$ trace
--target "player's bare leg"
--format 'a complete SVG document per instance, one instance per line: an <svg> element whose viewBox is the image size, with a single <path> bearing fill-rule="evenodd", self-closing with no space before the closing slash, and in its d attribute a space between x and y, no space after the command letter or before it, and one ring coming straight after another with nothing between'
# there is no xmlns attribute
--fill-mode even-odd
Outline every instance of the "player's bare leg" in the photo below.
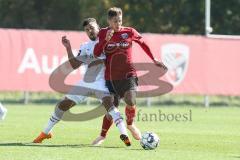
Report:
<svg viewBox="0 0 240 160"><path fill-rule="evenodd" d="M127 126L128 130L130 131L132 135L136 140L140 140L141 138L141 133L139 129L138 129L134 123L134 119L136 114L136 105L135 107L136 101L136 91L132 90L128 91L126 91L124 95L124 100L127 105L126 106L125 111Z"/></svg>
<svg viewBox="0 0 240 160"><path fill-rule="evenodd" d="M75 102L67 98L64 99L57 104L53 113L49 120L47 125L45 129L40 133L38 137L33 140L33 143L42 143L43 140L47 139L52 138L52 134L51 131L55 124L57 124L61 119L65 111L69 110L69 109L75 105Z"/></svg>

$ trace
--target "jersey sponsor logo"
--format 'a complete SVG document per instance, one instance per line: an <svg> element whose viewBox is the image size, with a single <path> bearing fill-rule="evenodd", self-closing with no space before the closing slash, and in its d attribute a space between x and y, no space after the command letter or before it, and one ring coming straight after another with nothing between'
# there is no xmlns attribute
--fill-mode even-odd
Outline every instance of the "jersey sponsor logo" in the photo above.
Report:
<svg viewBox="0 0 240 160"><path fill-rule="evenodd" d="M122 41L121 43L120 41L119 47L122 48L128 48L130 44L128 44L130 43L126 41Z"/></svg>
<svg viewBox="0 0 240 160"><path fill-rule="evenodd" d="M127 39L128 38L128 34L126 33L122 33L124 34L121 34L122 39Z"/></svg>
<svg viewBox="0 0 240 160"><path fill-rule="evenodd" d="M110 51L112 53L113 52L117 49L121 49L125 50L129 48L131 45L132 44L126 41L122 41L117 43L113 42L109 42L106 46L105 49L105 51L109 53Z"/></svg>
<svg viewBox="0 0 240 160"><path fill-rule="evenodd" d="M188 46L184 44L174 43L170 43L162 46L161 51L161 56L164 64L168 67L169 71L167 72L166 77L169 81L170 82L175 86L180 84L184 78L186 74L188 68L189 58L189 50L190 50Z"/></svg>

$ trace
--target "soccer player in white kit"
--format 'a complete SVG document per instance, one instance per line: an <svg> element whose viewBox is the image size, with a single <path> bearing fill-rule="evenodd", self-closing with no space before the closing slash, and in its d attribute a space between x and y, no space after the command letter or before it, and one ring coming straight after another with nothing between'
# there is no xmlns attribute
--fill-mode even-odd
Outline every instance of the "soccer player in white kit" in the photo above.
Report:
<svg viewBox="0 0 240 160"><path fill-rule="evenodd" d="M4 120L6 116L7 112L7 110L0 102L0 120Z"/></svg>
<svg viewBox="0 0 240 160"><path fill-rule="evenodd" d="M127 134L126 127L120 114L119 110L114 106L113 102L113 98L110 94L109 91L105 85L105 80L104 76L105 68L104 61L105 57L104 54L98 58L95 58L93 52L95 44L98 42L97 37L99 30L99 26L94 18L88 18L83 21L83 25L84 29L90 40L87 42L81 45L78 55L75 57L72 52L70 41L64 35L62 38L62 43L65 47L68 54L68 58L71 65L74 69L78 68L82 64L88 65L88 69L84 76L83 80L80 80L77 84L77 86L87 88L86 90L84 89L77 91L77 87L72 88L69 94L65 95L64 99L59 102L56 106L54 111L48 122L46 128L42 131L38 137L34 139L33 143L40 143L44 140L52 137L51 131L55 124L59 122L63 116L64 112L68 110L72 107L79 103L83 102L89 95L94 95L103 102L102 103L110 116L114 119L113 120L118 128L120 133L120 139L126 144L124 145L130 146L131 144ZM79 93L80 91L81 95L76 95L73 93Z"/></svg>

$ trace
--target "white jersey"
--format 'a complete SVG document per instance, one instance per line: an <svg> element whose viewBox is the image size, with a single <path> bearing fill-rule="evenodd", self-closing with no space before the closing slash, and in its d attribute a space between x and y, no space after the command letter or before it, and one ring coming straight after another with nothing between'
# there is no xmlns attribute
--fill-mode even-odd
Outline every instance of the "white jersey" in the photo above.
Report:
<svg viewBox="0 0 240 160"><path fill-rule="evenodd" d="M88 65L97 60L105 60L106 58L107 57L103 54L99 57L95 58L94 55L94 50L95 44L99 41L95 40L97 41L89 41L81 45L79 52L76 58L80 61L87 65L86 67L86 71L84 75L84 80L87 81L89 80L93 82L92 79L94 78L97 82L97 80L104 79L105 66L104 63L103 63L89 67L88 66Z"/></svg>
<svg viewBox="0 0 240 160"><path fill-rule="evenodd" d="M100 60L105 60L106 58L104 54L97 58L94 57L94 50L95 44L99 41L89 41L81 45L79 52L76 58L85 64L87 69L84 75L83 79L76 83L76 86L79 86L77 87L73 87L71 91L66 95L67 98L72 100L73 101L77 104L82 102L90 95L95 95L98 99L102 99L103 97L110 96L110 95L109 91L105 84L104 71L105 73L105 67L104 63L102 63L89 67L89 63L90 64L95 61ZM80 88L83 87L82 89Z"/></svg>

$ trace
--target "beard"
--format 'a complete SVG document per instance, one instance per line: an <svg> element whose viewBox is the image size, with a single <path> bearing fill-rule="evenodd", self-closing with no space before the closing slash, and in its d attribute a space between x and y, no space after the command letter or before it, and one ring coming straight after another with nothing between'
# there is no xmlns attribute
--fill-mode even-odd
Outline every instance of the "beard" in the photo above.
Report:
<svg viewBox="0 0 240 160"><path fill-rule="evenodd" d="M89 38L93 41L95 41L97 37L93 35L90 35Z"/></svg>

